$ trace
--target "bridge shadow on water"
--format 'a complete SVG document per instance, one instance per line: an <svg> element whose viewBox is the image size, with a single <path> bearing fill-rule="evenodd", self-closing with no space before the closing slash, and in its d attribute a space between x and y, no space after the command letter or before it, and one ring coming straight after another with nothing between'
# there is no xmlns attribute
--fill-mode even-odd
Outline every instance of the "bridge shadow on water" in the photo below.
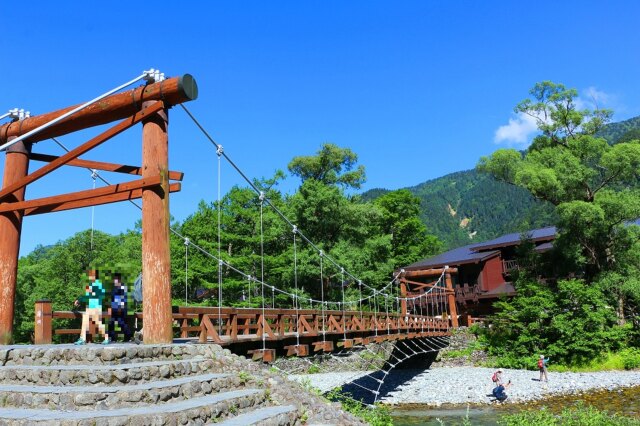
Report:
<svg viewBox="0 0 640 426"><path fill-rule="evenodd" d="M426 372L435 360L438 353L434 351L410 358L397 365L395 368L388 363L381 369L369 374L360 377L342 386L340 393L360 401L365 404L372 404L386 397L402 388L405 384L409 383L416 377Z"/></svg>

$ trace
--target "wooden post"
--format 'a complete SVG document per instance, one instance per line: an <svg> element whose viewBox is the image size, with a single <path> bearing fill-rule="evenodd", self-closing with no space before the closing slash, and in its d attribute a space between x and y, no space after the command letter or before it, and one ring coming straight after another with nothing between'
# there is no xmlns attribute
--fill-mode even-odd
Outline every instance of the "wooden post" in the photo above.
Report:
<svg viewBox="0 0 640 426"><path fill-rule="evenodd" d="M403 317L407 315L407 300L405 299L407 296L407 286L405 282L404 281L400 281L400 295L403 299L401 300L401 314Z"/></svg>
<svg viewBox="0 0 640 426"><path fill-rule="evenodd" d="M153 115L143 122L142 177L161 175L161 183L159 187L142 189L142 266L143 286L144 344L172 343L172 321L171 298L169 228L168 132L168 116L166 109Z"/></svg>
<svg viewBox="0 0 640 426"><path fill-rule="evenodd" d="M448 269L445 272L445 281L446 287L448 294L448 299L449 311L451 318L451 323L452 327L457 328L458 326L458 320L456 304L454 291L452 282L451 278L451 274Z"/></svg>
<svg viewBox="0 0 640 426"><path fill-rule="evenodd" d="M12 340L15 297L20 239L22 224L23 212L5 212L0 214L0 345L10 344ZM19 142L8 148L6 152L3 182L3 189L28 175L29 155L31 148L31 143ZM17 201L24 201L25 188L21 188L6 197L6 201L12 202Z"/></svg>
<svg viewBox="0 0 640 426"><path fill-rule="evenodd" d="M35 304L35 324L34 343L38 345L43 344L52 344L52 303L48 300L38 300Z"/></svg>

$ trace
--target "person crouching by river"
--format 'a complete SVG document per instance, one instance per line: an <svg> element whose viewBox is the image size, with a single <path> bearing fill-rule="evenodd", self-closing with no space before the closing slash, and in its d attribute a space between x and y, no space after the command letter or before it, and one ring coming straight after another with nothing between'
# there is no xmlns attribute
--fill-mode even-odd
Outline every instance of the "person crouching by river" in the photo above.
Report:
<svg viewBox="0 0 640 426"><path fill-rule="evenodd" d="M498 369L498 370L494 372L491 379L495 386L498 386L503 384L502 373L503 373L501 369Z"/></svg>
<svg viewBox="0 0 640 426"><path fill-rule="evenodd" d="M493 389L492 394L496 399L496 401L503 402L508 398L506 391L511 385L511 380L510 380L505 384L501 384L497 386Z"/></svg>

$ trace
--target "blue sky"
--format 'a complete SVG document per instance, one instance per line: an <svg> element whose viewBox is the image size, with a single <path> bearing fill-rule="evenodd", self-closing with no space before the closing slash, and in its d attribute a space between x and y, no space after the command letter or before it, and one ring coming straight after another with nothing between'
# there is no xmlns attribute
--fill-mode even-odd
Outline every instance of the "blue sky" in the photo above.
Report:
<svg viewBox="0 0 640 426"><path fill-rule="evenodd" d="M401 188L475 166L479 157L504 146L525 147L533 132L532 125L513 114L513 108L537 81L550 80L578 89L585 106L594 101L616 110L616 121L640 115L640 88L638 82L640 34L637 30L640 1L589 2L407 1L400 2L358 1L188 2L46 2L26 5L4 2L0 7L3 22L0 113L17 106L38 114L86 101L139 75L143 69L156 68L171 76L189 73L197 79L201 96L187 106L249 176L271 176L276 169L285 169L292 156L313 154L324 141L352 148L366 168L368 180L364 188ZM185 172L182 192L171 196L172 215L180 221L194 211L199 200L216 198L217 162L214 150L178 107L170 112L170 168ZM92 225L90 208L25 218L21 254L26 254L38 244L50 245ZM81 170L59 170L28 189L27 199L90 188L93 184L88 172ZM140 127L122 134L85 158L131 164L140 164ZM141 216L138 210L126 203L95 208L95 228L114 234L132 227ZM74 148L99 130L95 129L59 139ZM222 190L241 181L229 167L223 167ZM50 141L38 143L34 151L60 155L63 151ZM293 191L299 182L290 177L282 185L283 191ZM103 175L112 182L122 181L122 177ZM3 169L4 154L0 152L0 173Z"/></svg>

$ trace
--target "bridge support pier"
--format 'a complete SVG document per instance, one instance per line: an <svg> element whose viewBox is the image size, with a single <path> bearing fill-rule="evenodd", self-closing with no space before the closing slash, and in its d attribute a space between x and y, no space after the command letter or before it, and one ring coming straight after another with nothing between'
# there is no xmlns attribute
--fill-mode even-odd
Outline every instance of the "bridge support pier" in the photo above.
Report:
<svg viewBox="0 0 640 426"><path fill-rule="evenodd" d="M0 212L0 345L10 344L12 340L18 261L23 214L19 211ZM18 142L7 149L6 154L3 181L3 189L27 176L29 164L29 155L31 151L31 142ZM15 202L24 201L25 191L24 187L5 197L3 201ZM16 138L9 137L8 142Z"/></svg>
<svg viewBox="0 0 640 426"><path fill-rule="evenodd" d="M142 178L161 175L161 184L157 187L143 189L142 196L142 259L144 331L143 336L145 344L172 343L172 323L169 234L169 219L168 136L168 115L166 107L143 122L142 149ZM142 103L144 108L157 101Z"/></svg>

